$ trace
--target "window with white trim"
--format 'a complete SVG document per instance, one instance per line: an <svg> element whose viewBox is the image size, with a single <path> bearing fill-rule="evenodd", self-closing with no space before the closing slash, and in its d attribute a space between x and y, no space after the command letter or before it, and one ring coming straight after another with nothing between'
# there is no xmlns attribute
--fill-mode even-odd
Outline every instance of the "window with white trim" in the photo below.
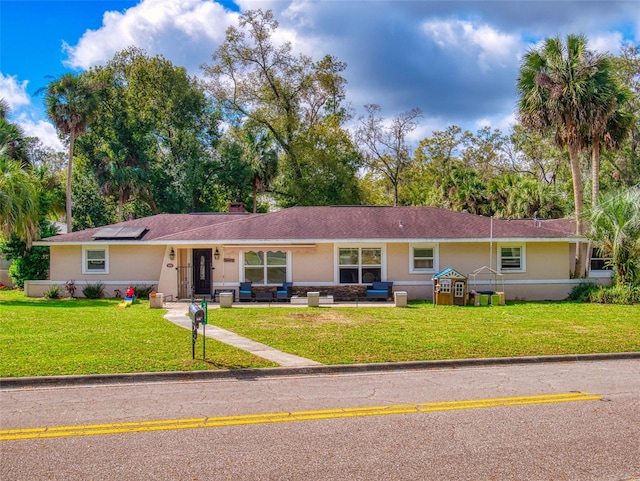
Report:
<svg viewBox="0 0 640 481"><path fill-rule="evenodd" d="M449 279L442 279L439 281L440 291L442 293L450 293L451 291L451 280Z"/></svg>
<svg viewBox="0 0 640 481"><path fill-rule="evenodd" d="M590 271L603 271L612 270L612 266L607 263L610 259L601 249L593 247L590 264Z"/></svg>
<svg viewBox="0 0 640 481"><path fill-rule="evenodd" d="M272 285L286 283L287 275L287 253L282 251L250 251L244 253L244 280L249 281L255 284Z"/></svg>
<svg viewBox="0 0 640 481"><path fill-rule="evenodd" d="M352 284L378 282L382 280L382 249L378 247L351 247L347 248L338 248L338 260L339 282L342 284Z"/></svg>
<svg viewBox="0 0 640 481"><path fill-rule="evenodd" d="M499 258L498 260L499 270L502 272L523 272L526 270L525 257L525 246L521 244L516 244L512 245L498 245L498 254Z"/></svg>
<svg viewBox="0 0 640 481"><path fill-rule="evenodd" d="M85 246L83 249L83 257L82 274L108 274L108 247L94 247Z"/></svg>
<svg viewBox="0 0 640 481"><path fill-rule="evenodd" d="M429 244L412 244L410 247L410 272L413 273L436 272L438 263L437 258L438 252L437 245Z"/></svg>

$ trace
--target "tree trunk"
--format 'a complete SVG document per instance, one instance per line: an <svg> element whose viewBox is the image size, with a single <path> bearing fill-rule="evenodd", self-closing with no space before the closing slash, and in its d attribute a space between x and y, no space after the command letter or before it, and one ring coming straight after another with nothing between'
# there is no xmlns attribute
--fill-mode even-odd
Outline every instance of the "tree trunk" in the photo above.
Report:
<svg viewBox="0 0 640 481"><path fill-rule="evenodd" d="M255 181L254 179L253 186L253 212L254 214L257 213L257 186Z"/></svg>
<svg viewBox="0 0 640 481"><path fill-rule="evenodd" d="M583 206L584 208L583 190L579 159L579 149L577 145L573 143L569 145L570 160L574 195L574 202L576 226L576 235L582 237L584 233ZM584 278L586 275L586 253L588 244L578 241L576 244L576 261L574 275L575 278Z"/></svg>
<svg viewBox="0 0 640 481"><path fill-rule="evenodd" d="M592 144L592 196L591 209L595 208L599 202L599 185L600 163L600 144L597 138L594 136Z"/></svg>
<svg viewBox="0 0 640 481"><path fill-rule="evenodd" d="M75 134L72 128L70 135L68 165L67 172L66 195L66 210L67 232L70 233L72 232L72 179L73 159L73 155L75 139Z"/></svg>

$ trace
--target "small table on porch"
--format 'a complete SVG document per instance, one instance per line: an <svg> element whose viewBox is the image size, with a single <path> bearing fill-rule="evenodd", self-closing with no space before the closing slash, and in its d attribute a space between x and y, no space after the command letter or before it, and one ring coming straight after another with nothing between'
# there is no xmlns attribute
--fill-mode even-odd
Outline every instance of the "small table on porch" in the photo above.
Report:
<svg viewBox="0 0 640 481"><path fill-rule="evenodd" d="M254 296L256 301L271 301L275 300L274 292L270 291L266 291L262 292L255 292Z"/></svg>

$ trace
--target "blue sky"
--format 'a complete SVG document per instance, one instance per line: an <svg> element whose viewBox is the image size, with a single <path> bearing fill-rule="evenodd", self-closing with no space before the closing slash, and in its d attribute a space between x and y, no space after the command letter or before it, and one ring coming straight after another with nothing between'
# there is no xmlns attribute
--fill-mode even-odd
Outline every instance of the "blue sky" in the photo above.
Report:
<svg viewBox="0 0 640 481"><path fill-rule="evenodd" d="M413 135L417 140L454 124L473 131L487 125L506 131L515 120L516 82L520 58L530 48L550 36L580 33L589 36L591 49L617 54L623 42L640 43L640 1L563 0L406 0L244 0L217 2L212 0L1 0L0 5L0 95L10 104L12 120L21 124L27 135L39 136L45 144L61 148L53 128L44 115L41 98L33 93L64 72L78 72L106 62L118 51L132 45L142 48L150 55L161 54L193 75L201 75L200 65L210 62L211 55L223 40L225 27L236 23L239 10L272 8L280 24L278 41L289 40L295 50L317 59L329 53L348 64L344 75L348 79L347 100L358 114L365 104L375 103L381 105L383 115L388 118L416 107L424 111L420 125Z"/></svg>

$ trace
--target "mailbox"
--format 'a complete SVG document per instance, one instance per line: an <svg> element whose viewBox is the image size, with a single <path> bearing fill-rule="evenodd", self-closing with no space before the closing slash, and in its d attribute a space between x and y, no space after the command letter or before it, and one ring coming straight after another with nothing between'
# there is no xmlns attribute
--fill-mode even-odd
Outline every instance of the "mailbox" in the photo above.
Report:
<svg viewBox="0 0 640 481"><path fill-rule="evenodd" d="M199 305L195 303L191 303L189 306L189 315L193 322L196 326L202 323L204 323L205 319L205 313L203 309Z"/></svg>

